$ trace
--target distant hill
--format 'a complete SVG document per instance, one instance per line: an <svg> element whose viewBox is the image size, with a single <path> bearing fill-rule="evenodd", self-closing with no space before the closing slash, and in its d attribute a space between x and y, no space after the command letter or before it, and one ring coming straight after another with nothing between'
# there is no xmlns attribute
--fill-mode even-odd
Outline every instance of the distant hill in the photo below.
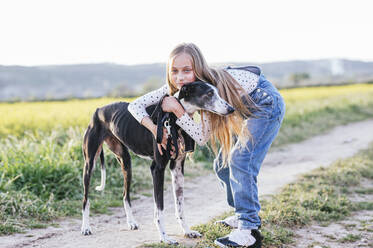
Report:
<svg viewBox="0 0 373 248"><path fill-rule="evenodd" d="M117 88L121 87L125 89L130 93L137 93L142 84L154 77L159 77L159 82L164 78L165 68L163 64L155 64L128 66L112 64L79 64L76 65L38 66L34 67L12 66L0 66L0 101L15 99L57 99L71 97L78 97L80 98L105 96Z"/></svg>
<svg viewBox="0 0 373 248"><path fill-rule="evenodd" d="M50 99L79 98L98 97L110 95L138 95L158 87L165 82L165 64L124 65L106 63L104 64L87 64L44 66L25 67L21 66L0 66L0 101ZM285 87L321 84L331 84L339 82L359 82L373 79L373 62L353 61L349 60L326 59L322 60L278 62L259 64L266 76L279 87ZM254 63L219 63L211 66L220 67L228 65L241 65ZM295 79L297 74L306 75L306 77Z"/></svg>

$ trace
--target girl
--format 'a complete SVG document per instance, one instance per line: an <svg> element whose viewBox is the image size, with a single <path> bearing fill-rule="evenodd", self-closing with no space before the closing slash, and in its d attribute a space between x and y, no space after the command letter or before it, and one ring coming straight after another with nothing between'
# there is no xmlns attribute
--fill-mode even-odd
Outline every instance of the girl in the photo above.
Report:
<svg viewBox="0 0 373 248"><path fill-rule="evenodd" d="M166 85L137 99L130 104L128 109L136 119L156 136L157 129L146 112L146 107L157 102L165 94L171 95L164 98L162 105L164 111L174 113L178 119L176 123L182 128L200 145L205 145L210 138L214 151L217 141L221 147L217 157L214 161L214 169L223 186L226 190L227 203L235 209L235 215L220 222L235 228L229 235L215 240L215 244L224 247L261 247L261 236L258 229L262 223L258 215L260 208L257 186L257 177L262 163L266 154L278 132L282 122L285 110L284 100L277 90L261 73L259 68L251 66L220 69L213 69L208 66L201 52L197 46L191 43L184 43L179 45L171 52L167 65ZM209 82L218 88L220 96L237 109L233 114L226 116L221 116L208 112L201 111L201 122L197 123L185 112L183 108L172 95L184 85L198 80ZM161 153L161 145L166 149L167 133L165 129L162 143L158 148Z"/></svg>

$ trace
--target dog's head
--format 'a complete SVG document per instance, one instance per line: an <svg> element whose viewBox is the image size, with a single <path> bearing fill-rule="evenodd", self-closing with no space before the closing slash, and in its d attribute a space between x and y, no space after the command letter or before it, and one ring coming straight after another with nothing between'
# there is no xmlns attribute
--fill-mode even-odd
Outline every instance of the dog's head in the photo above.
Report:
<svg viewBox="0 0 373 248"><path fill-rule="evenodd" d="M178 94L178 98L183 106L187 113L193 113L198 110L204 110L209 111L215 113L219 115L227 115L234 112L234 108L219 96L217 88L210 84L205 82L199 81L194 82L183 85Z"/></svg>

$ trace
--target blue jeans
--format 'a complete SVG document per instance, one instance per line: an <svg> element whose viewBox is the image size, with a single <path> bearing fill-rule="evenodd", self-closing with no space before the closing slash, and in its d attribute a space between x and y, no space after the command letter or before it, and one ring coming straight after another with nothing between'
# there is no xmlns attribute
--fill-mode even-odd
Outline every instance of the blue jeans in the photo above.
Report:
<svg viewBox="0 0 373 248"><path fill-rule="evenodd" d="M235 208L235 213L238 218L238 228L243 229L255 229L262 225L258 214L260 210L260 205L258 197L257 178L260 168L266 154L279 131L285 112L285 105L283 99L276 88L263 76L261 75L256 89L249 94L252 99L258 108L254 113L255 117L248 118L245 124L252 136L248 141L246 147L241 147L237 142L232 151L232 159L229 166L222 166L221 151L218 156L214 161L214 169L221 183L226 190L227 201L230 206Z"/></svg>

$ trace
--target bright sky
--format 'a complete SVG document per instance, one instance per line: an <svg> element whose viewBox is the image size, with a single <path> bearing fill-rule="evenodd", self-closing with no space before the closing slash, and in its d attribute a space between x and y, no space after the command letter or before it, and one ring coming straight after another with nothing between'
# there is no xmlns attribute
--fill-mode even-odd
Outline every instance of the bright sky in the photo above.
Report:
<svg viewBox="0 0 373 248"><path fill-rule="evenodd" d="M182 1L174 0L100 0L0 0L0 65L30 65L96 63L106 62L128 64L166 62L168 55L174 46L181 42L193 42L199 46L209 63L222 62L263 62L299 59L343 58L373 61L373 1L367 0L226 0L186 0Z"/></svg>

